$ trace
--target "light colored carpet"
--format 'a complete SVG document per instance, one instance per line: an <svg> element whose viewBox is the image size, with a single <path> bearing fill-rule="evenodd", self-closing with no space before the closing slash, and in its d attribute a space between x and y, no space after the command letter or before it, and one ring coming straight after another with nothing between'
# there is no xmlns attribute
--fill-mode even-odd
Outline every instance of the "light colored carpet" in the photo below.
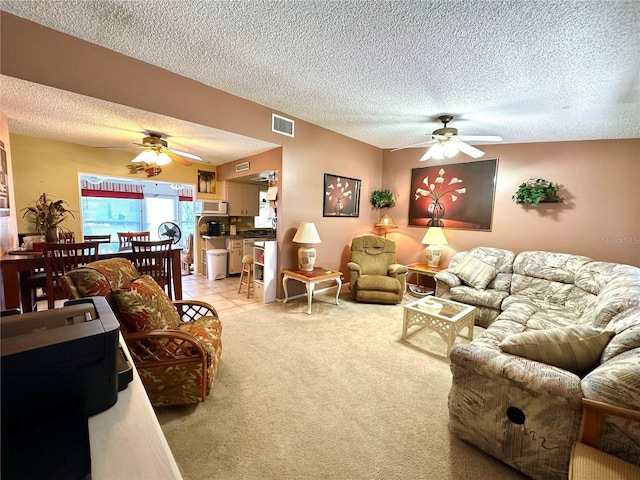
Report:
<svg viewBox="0 0 640 480"><path fill-rule="evenodd" d="M525 477L449 433L447 399L451 378L445 344L436 334L423 330L411 337L408 344L401 340L402 306L355 304L343 292L340 307L333 304L335 294L330 292L315 295L312 315L306 315L306 298L295 299L286 304L277 303L227 318L223 315L222 358L212 392L205 402L197 405L159 408L157 415L184 479L471 479L484 478L521 479Z"/></svg>

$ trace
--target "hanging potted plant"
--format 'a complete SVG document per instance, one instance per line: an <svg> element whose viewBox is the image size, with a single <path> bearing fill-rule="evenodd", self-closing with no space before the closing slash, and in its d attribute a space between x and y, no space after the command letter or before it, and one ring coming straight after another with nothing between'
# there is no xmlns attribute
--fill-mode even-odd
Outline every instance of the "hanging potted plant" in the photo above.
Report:
<svg viewBox="0 0 640 480"><path fill-rule="evenodd" d="M394 206L396 203L393 197L392 192L388 189L383 190L374 190L371 194L371 201L372 205L376 208L385 208Z"/></svg>
<svg viewBox="0 0 640 480"><path fill-rule="evenodd" d="M46 193L42 193L36 202L31 206L25 208L23 216L33 223L37 233L44 235L47 242L57 242L61 231L60 224L66 220L70 216L74 218L73 212L69 208L69 203L62 199L54 201L48 199Z"/></svg>
<svg viewBox="0 0 640 480"><path fill-rule="evenodd" d="M536 179L532 178L519 186L517 191L512 196L512 200L518 204L533 206L536 206L540 203L560 203L565 200L559 196L559 185L553 183L541 178Z"/></svg>

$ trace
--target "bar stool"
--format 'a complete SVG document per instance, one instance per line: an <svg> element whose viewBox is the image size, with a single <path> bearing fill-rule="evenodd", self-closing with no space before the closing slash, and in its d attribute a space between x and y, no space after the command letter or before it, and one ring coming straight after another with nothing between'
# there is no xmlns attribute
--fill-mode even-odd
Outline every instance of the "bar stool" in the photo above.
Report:
<svg viewBox="0 0 640 480"><path fill-rule="evenodd" d="M241 273L238 290L238 293L241 293L242 285L247 285L247 298L250 298L250 295L252 283L253 256L249 255L245 255L242 259L242 266ZM244 281L245 273L247 273L247 279Z"/></svg>

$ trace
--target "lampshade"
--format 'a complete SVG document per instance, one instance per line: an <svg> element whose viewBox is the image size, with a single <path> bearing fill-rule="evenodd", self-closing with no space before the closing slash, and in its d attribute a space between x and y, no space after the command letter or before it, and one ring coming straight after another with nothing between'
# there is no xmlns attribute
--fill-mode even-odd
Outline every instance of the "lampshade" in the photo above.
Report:
<svg viewBox="0 0 640 480"><path fill-rule="evenodd" d="M442 248L438 245L447 245L448 243L441 227L429 227L421 243L428 245L425 250L426 257L428 266L438 267L442 254Z"/></svg>
<svg viewBox="0 0 640 480"><path fill-rule="evenodd" d="M382 216L377 224L375 224L376 227L383 228L387 229L398 228L394 223L392 218L390 215L386 214Z"/></svg>
<svg viewBox="0 0 640 480"><path fill-rule="evenodd" d="M146 149L134 158L131 162L134 163L138 163L143 162L149 164L153 164L161 166L167 164L171 162L171 158L167 154L156 149Z"/></svg>
<svg viewBox="0 0 640 480"><path fill-rule="evenodd" d="M293 239L293 242L305 244L312 244L321 243L321 239L313 222L301 222L295 235Z"/></svg>
<svg viewBox="0 0 640 480"><path fill-rule="evenodd" d="M434 245L447 245L448 243L441 227L429 227L426 233L422 240L421 244Z"/></svg>
<svg viewBox="0 0 640 480"><path fill-rule="evenodd" d="M456 155L459 151L458 147L453 139L448 139L444 140L438 140L435 144L431 146L419 161L425 161L433 158L437 160L441 160L446 157L446 158L450 158Z"/></svg>
<svg viewBox="0 0 640 480"><path fill-rule="evenodd" d="M316 255L316 249L310 244L321 243L320 238L314 223L308 222L302 222L299 226L297 231L293 239L294 242L304 244L304 245L298 248L298 261L300 271L310 272L314 270Z"/></svg>

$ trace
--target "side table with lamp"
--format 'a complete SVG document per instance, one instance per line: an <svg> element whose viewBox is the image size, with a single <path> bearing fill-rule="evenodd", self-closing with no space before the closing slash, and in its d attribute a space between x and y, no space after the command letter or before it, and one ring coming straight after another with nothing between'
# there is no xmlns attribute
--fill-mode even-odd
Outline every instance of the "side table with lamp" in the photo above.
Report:
<svg viewBox="0 0 640 480"><path fill-rule="evenodd" d="M408 273L415 273L417 278L414 285L409 284L409 290L412 295L418 297L422 297L433 294L435 290L435 283L433 288L425 288L420 285L420 276L434 277L440 271L444 270L446 267L439 267L442 254L442 250L441 245L447 245L448 243L441 227L429 227L420 243L428 245L425 250L426 263L420 262L407 265Z"/></svg>

